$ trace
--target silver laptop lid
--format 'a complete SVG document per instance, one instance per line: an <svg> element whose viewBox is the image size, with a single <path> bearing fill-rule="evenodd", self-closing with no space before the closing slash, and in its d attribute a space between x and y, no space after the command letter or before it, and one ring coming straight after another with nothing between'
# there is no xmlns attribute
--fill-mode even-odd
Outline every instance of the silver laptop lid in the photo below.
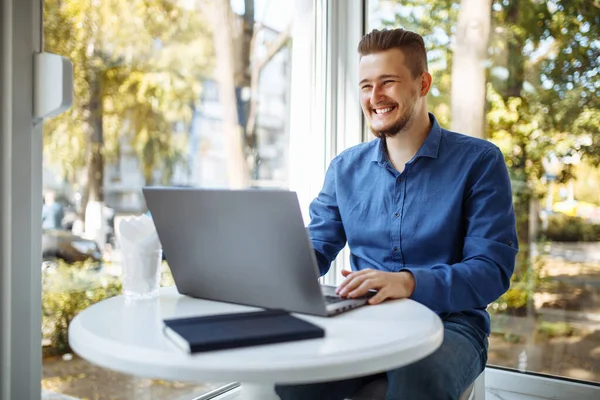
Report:
<svg viewBox="0 0 600 400"><path fill-rule="evenodd" d="M269 308L280 308L292 311L320 315L328 315L318 282L319 272L314 252L303 221L296 193L282 190L220 190L189 188L145 187L143 191L147 205L152 215L168 263L171 269L178 291L189 296Z"/></svg>

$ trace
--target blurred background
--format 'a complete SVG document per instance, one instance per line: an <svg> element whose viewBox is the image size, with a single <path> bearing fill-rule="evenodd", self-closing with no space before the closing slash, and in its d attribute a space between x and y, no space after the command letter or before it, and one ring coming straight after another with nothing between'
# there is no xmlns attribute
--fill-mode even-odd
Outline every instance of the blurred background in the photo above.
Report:
<svg viewBox="0 0 600 400"><path fill-rule="evenodd" d="M315 87L340 78L349 98L355 100L359 84L351 80L352 74L320 75L318 49L328 49L327 61L344 51L333 36L314 34L321 24L333 24L339 2L356 4L363 9L363 25L338 22L357 37L372 29L400 27L418 32L425 38L433 81L428 105L443 127L495 142L502 149L511 175L520 244L517 266L509 292L488 307L492 317L489 365L600 384L600 2L589 0L322 0L44 0L44 50L71 58L75 68L75 101L69 111L44 123L43 296L43 385L45 397L59 395L90 399L187 399L220 387L219 383L194 384L137 378L98 368L71 354L66 329L76 313L95 302L120 293L120 254L113 230L121 217L146 212L141 189L145 185L296 188L293 176L303 175L313 192L322 184L322 175L309 173L314 167L323 172L329 159L353 143L339 139L349 131L366 141L372 138L364 126L338 124L331 132L315 123L298 134L313 138L315 156L293 161L301 153L290 133L300 128L293 112L316 118L303 110L323 106L314 113L335 113L337 107L362 122L358 102L323 104L324 100L296 96L302 87ZM310 7L313 24L299 31L297 16L302 8ZM347 250L328 279L335 283L337 271L347 265ZM303 80L307 58L317 66L311 79ZM357 58L343 56L342 70L352 70ZM167 262L163 263L163 285L172 285ZM350 51L355 54L356 43L349 43ZM305 46L315 36L316 45Z"/></svg>

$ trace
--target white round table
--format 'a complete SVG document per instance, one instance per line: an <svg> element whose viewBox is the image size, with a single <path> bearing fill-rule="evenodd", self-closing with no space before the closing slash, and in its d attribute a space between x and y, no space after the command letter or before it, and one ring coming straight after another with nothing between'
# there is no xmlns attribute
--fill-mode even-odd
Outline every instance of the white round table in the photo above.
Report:
<svg viewBox="0 0 600 400"><path fill-rule="evenodd" d="M242 382L242 399L278 399L273 390L273 384L306 383L335 380L378 373L412 363L432 353L441 345L443 338L443 325L438 316L423 305L408 299L385 302L376 306L365 306L330 318L293 314L324 328L326 332L325 338L201 353L190 355L175 347L163 333L162 319L258 310L253 307L196 299L180 295L174 287L162 288L159 298L151 300L132 301L119 296L102 301L88 308L75 317L69 326L69 342L73 350L82 357L105 368L145 377L200 382Z"/></svg>

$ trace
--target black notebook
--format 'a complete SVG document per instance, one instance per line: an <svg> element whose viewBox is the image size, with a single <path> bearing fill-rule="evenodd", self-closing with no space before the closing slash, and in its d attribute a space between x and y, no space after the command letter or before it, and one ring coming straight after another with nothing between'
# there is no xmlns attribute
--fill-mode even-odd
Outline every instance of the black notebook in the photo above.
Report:
<svg viewBox="0 0 600 400"><path fill-rule="evenodd" d="M325 331L320 327L291 315L286 310L266 310L255 312L249 312L163 320L165 334L178 346L189 353L193 353L216 350L275 343L325 337Z"/></svg>

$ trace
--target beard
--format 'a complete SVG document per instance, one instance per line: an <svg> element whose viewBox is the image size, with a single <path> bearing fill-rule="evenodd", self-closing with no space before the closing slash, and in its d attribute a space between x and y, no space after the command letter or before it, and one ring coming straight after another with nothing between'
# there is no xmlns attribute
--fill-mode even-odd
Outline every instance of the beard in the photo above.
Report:
<svg viewBox="0 0 600 400"><path fill-rule="evenodd" d="M405 130L410 127L412 116L416 113L417 101L417 91L415 88L411 88L410 95L401 100L401 104L393 102L389 106L395 106L397 110L401 108L402 112L390 125L380 129L374 129L371 125L370 128L374 135L379 138L392 137Z"/></svg>
<svg viewBox="0 0 600 400"><path fill-rule="evenodd" d="M370 128L373 134L377 137L392 137L396 135L407 128L415 111L414 103L409 109L405 107L405 111L389 126L385 127L381 129L374 129L371 125Z"/></svg>

